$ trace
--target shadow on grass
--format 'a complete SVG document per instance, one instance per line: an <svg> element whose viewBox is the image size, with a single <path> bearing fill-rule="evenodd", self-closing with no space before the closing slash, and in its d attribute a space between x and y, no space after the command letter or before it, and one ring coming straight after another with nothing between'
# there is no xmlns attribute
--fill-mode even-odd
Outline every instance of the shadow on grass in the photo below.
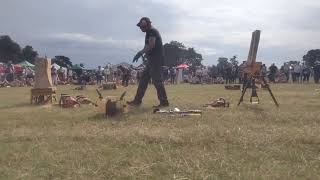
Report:
<svg viewBox="0 0 320 180"><path fill-rule="evenodd" d="M103 114L97 114L88 118L88 120L93 121L123 121L128 120L128 117L131 116L138 116L144 114L152 114L153 109L152 108L140 107L133 108L131 107L127 113L119 113L114 116L107 116Z"/></svg>
<svg viewBox="0 0 320 180"><path fill-rule="evenodd" d="M112 116L107 116L103 114L97 114L88 118L89 121L122 121L127 119L126 116L126 114L118 114L114 116L110 117Z"/></svg>
<svg viewBox="0 0 320 180"><path fill-rule="evenodd" d="M262 114L260 113L265 113L265 109L261 108L261 106L256 105L252 105L250 109L255 113Z"/></svg>
<svg viewBox="0 0 320 180"><path fill-rule="evenodd" d="M32 107L36 106L29 103L25 102L26 103L14 104L6 106L2 106L1 105L0 110L5 110L15 108L21 108L28 107Z"/></svg>

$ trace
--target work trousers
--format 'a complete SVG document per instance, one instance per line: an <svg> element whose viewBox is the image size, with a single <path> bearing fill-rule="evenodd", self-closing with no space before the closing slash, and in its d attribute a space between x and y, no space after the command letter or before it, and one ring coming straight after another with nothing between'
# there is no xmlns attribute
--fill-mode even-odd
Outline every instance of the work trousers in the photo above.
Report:
<svg viewBox="0 0 320 180"><path fill-rule="evenodd" d="M151 79L157 91L157 95L159 100L161 104L166 103L168 103L167 97L165 89L163 82L162 75L162 68L160 65L152 64L148 64L144 70L143 71L141 77L139 81L139 85L137 91L134 101L138 103L141 103L147 89L149 83Z"/></svg>
<svg viewBox="0 0 320 180"><path fill-rule="evenodd" d="M129 84L129 78L130 80L129 75L123 75L122 78L122 86L123 86L127 87Z"/></svg>

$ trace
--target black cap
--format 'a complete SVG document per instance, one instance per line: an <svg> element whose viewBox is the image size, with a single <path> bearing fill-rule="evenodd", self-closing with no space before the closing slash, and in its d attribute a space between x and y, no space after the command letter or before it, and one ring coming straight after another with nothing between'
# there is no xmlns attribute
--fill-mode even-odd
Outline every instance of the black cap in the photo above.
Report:
<svg viewBox="0 0 320 180"><path fill-rule="evenodd" d="M140 25L143 20L146 21L146 22L151 24L151 22L149 18L147 17L142 17L137 25L138 26L140 27Z"/></svg>

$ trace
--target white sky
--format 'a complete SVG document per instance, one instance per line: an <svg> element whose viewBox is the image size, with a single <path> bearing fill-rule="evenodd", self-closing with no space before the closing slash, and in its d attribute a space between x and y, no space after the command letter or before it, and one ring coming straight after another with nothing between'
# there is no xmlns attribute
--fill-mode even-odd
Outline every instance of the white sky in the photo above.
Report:
<svg viewBox="0 0 320 180"><path fill-rule="evenodd" d="M31 44L43 56L67 55L75 63L83 63L89 67L94 67L111 62L130 62L136 51L143 47L144 35L135 25L142 15L150 17L155 27L161 32L164 42L175 40L179 41L188 46L193 47L203 55L205 64L215 64L218 57L231 57L238 54L239 61L246 60L252 31L258 29L262 30L260 45L257 59L267 64L274 62L279 65L283 62L289 60L301 60L303 55L309 50L319 48L320 40L319 24L320 12L320 0L314 0L220 0L172 0L168 1L162 0L142 0L130 1L120 0L116 1L104 0L30 0L26 1L14 0L2 0L0 8L0 35L8 34L21 45Z"/></svg>

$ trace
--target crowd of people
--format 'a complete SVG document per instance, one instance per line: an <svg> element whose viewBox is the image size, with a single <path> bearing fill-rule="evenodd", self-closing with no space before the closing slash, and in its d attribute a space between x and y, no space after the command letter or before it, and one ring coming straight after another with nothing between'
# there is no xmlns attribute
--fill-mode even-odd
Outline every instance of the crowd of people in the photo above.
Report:
<svg viewBox="0 0 320 180"><path fill-rule="evenodd" d="M226 68L222 71L220 71L214 66L201 66L194 69L190 68L164 67L162 75L165 83L168 84L186 83L197 84L233 84L242 83L243 71L245 65L244 63L239 66ZM101 84L109 81L116 82L125 86L138 83L142 74L143 67L134 68L130 66L117 65L116 68L109 66L102 68L100 65L96 71L85 71L80 74L73 72L72 81L76 84ZM313 77L315 83L319 83L320 75L320 62L316 62L313 68L301 63L292 64L286 63L279 67L274 64L268 67L264 63L261 67L261 74L264 75L269 82L278 83L309 83Z"/></svg>
<svg viewBox="0 0 320 180"><path fill-rule="evenodd" d="M104 67L100 66L95 70L75 69L57 68L53 65L51 69L51 74L53 85L75 84L78 85L100 85L107 82L116 82L123 86L127 86L130 84L135 84L139 82L143 68L142 65L135 68L128 65L108 65ZM176 84L181 82L195 84L231 84L242 83L243 70L245 63L238 66L230 66L219 70L216 66L200 66L193 69L191 68L164 67L162 75L165 83L168 84ZM261 74L265 76L270 82L277 83L308 83L312 81L319 84L320 76L320 62L316 60L314 67L310 67L298 62L294 64L284 63L282 66L278 67L274 64L268 67L264 64L261 67ZM7 86L32 86L35 73L33 67L25 67L18 71L15 68L14 64L12 62L8 62L5 66L4 70L0 73L0 84L2 87Z"/></svg>
<svg viewBox="0 0 320 180"><path fill-rule="evenodd" d="M35 73L32 67L24 67L16 66L11 62L13 61L10 61L6 64L1 64L0 77L0 87L13 86L32 86L32 81L33 83Z"/></svg>

